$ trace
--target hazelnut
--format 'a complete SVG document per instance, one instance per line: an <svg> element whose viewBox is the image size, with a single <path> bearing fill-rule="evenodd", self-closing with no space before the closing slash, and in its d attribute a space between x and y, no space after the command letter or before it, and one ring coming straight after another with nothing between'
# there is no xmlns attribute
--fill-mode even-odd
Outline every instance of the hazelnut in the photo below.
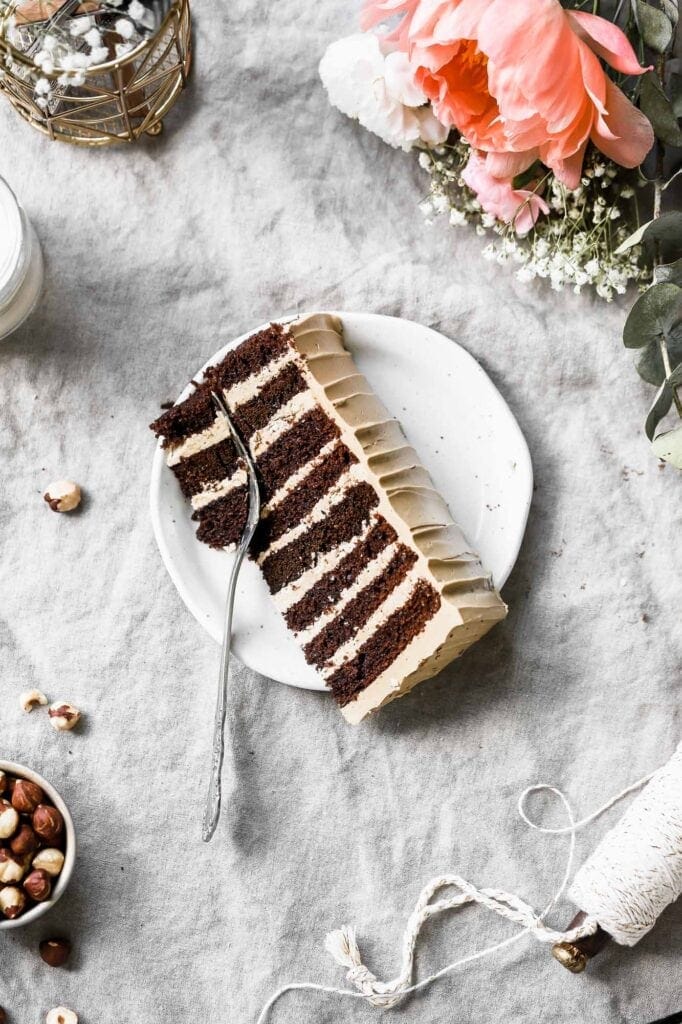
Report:
<svg viewBox="0 0 682 1024"><path fill-rule="evenodd" d="M11 920L17 918L22 912L26 905L26 898L23 892L19 889L13 886L6 886L0 890L0 912L7 918Z"/></svg>
<svg viewBox="0 0 682 1024"><path fill-rule="evenodd" d="M41 691L34 689L22 693L19 698L21 708L25 713L29 713L37 706L43 706L47 704L47 698Z"/></svg>
<svg viewBox="0 0 682 1024"><path fill-rule="evenodd" d="M59 850L55 848L46 848L37 853L32 862L32 868L44 871L52 877L56 877L60 874L64 864L64 854Z"/></svg>
<svg viewBox="0 0 682 1024"><path fill-rule="evenodd" d="M10 843L10 849L16 856L21 856L33 854L38 848L38 839L34 831L29 824L23 823L16 834L12 839Z"/></svg>
<svg viewBox="0 0 682 1024"><path fill-rule="evenodd" d="M78 1024L78 1019L77 1015L73 1010L63 1007L58 1007L49 1011L45 1019L45 1024Z"/></svg>
<svg viewBox="0 0 682 1024"><path fill-rule="evenodd" d="M45 804L40 804L33 813L32 821L34 830L43 841L50 843L54 843L63 832L63 819L61 814L56 807Z"/></svg>
<svg viewBox="0 0 682 1024"><path fill-rule="evenodd" d="M0 1007L0 1024L7 1024L8 1019L7 1014L3 1007Z"/></svg>
<svg viewBox="0 0 682 1024"><path fill-rule="evenodd" d="M4 771L0 771L0 795L4 794L7 788L8 784L8 779L6 774Z"/></svg>
<svg viewBox="0 0 682 1024"><path fill-rule="evenodd" d="M23 779L18 779L13 790L11 800L12 806L20 813L32 814L38 805L43 801L44 797L42 789L35 783L29 780Z"/></svg>
<svg viewBox="0 0 682 1024"><path fill-rule="evenodd" d="M56 731L69 731L77 725L81 717L80 711L71 704L63 702L56 702L50 706L48 713L51 724Z"/></svg>
<svg viewBox="0 0 682 1024"><path fill-rule="evenodd" d="M6 839L12 836L17 830L19 823L19 815L16 809L5 799L0 799L0 839Z"/></svg>
<svg viewBox="0 0 682 1024"><path fill-rule="evenodd" d="M11 852L3 848L0 848L0 884L8 884L20 881L23 877L25 872L25 867L23 862L19 859L11 854Z"/></svg>
<svg viewBox="0 0 682 1024"><path fill-rule="evenodd" d="M48 899L51 894L52 888L52 881L50 876L47 872L40 870L33 870L25 879L23 883L24 890L29 897L37 902L43 902Z"/></svg>
<svg viewBox="0 0 682 1024"><path fill-rule="evenodd" d="M67 961L71 951L71 944L66 938L56 938L55 939L45 940L40 943L39 948L40 955L44 962L52 967L62 967Z"/></svg>
<svg viewBox="0 0 682 1024"><path fill-rule="evenodd" d="M43 496L53 512L68 512L77 508L81 501L81 490L78 484L71 481L63 480L52 482Z"/></svg>
<svg viewBox="0 0 682 1024"><path fill-rule="evenodd" d="M33 859L32 864L33 869L44 871L55 879L61 872L64 864L65 857L61 850L54 848L45 848L37 853Z"/></svg>

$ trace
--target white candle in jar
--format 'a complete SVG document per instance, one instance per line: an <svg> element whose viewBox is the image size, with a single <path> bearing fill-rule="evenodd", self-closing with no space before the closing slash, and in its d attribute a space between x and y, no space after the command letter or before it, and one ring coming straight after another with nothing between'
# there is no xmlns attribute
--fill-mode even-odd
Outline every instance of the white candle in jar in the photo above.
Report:
<svg viewBox="0 0 682 1024"><path fill-rule="evenodd" d="M0 340L18 328L34 309L40 296L43 282L43 263L40 245L34 230L24 211L6 182L0 177Z"/></svg>

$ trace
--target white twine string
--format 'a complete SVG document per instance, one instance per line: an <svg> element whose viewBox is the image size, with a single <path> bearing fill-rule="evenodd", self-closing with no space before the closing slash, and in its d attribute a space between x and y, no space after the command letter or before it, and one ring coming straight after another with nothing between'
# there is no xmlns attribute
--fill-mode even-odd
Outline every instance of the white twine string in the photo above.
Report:
<svg viewBox="0 0 682 1024"><path fill-rule="evenodd" d="M325 940L325 948L338 963L348 969L347 978L359 991L307 982L288 983L276 991L267 1001L258 1017L257 1024L264 1024L274 1004L288 991L312 991L353 999L365 999L374 1007L391 1008L406 996L427 987L460 967L490 956L530 935L540 942L576 941L597 931L597 919L589 915L580 926L567 931L558 932L545 925L544 920L565 892L572 874L577 832L598 818L627 796L646 785L660 769L645 776L622 790L591 814L576 822L568 799L559 788L544 784L533 785L523 792L518 801L518 813L528 826L543 833L570 836L566 865L561 883L545 909L539 914L528 904L514 894L494 889L479 889L458 875L443 875L431 880L423 889L408 921L403 938L401 971L392 981L382 983L362 962L353 927L346 926L328 934ZM418 982L411 984L416 943L421 929L426 921L437 914L463 906L468 903L477 903L520 926L520 932L459 959ZM525 808L529 795L544 791L558 797L566 813L569 825L559 828L541 826L528 817ZM446 887L453 887L459 891L432 904L432 899L439 890Z"/></svg>

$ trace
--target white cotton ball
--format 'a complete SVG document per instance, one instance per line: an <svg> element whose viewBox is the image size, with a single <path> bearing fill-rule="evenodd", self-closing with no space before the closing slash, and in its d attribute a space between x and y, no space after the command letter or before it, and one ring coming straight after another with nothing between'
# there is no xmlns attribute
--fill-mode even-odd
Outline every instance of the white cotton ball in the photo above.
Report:
<svg viewBox="0 0 682 1024"><path fill-rule="evenodd" d="M133 35L135 30L132 22L126 18L118 18L115 24L115 32L125 39L130 39Z"/></svg>
<svg viewBox="0 0 682 1024"><path fill-rule="evenodd" d="M94 49L100 47L102 43L102 38L98 29L93 27L83 36L91 49Z"/></svg>

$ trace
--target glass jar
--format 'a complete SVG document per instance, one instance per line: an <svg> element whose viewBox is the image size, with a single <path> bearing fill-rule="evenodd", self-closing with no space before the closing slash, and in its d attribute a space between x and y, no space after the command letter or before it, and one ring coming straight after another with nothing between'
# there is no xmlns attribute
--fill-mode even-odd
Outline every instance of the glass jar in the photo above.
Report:
<svg viewBox="0 0 682 1024"><path fill-rule="evenodd" d="M42 290L43 280L43 261L40 245L32 225L8 184L0 177L0 339L4 338L18 328L35 308Z"/></svg>

